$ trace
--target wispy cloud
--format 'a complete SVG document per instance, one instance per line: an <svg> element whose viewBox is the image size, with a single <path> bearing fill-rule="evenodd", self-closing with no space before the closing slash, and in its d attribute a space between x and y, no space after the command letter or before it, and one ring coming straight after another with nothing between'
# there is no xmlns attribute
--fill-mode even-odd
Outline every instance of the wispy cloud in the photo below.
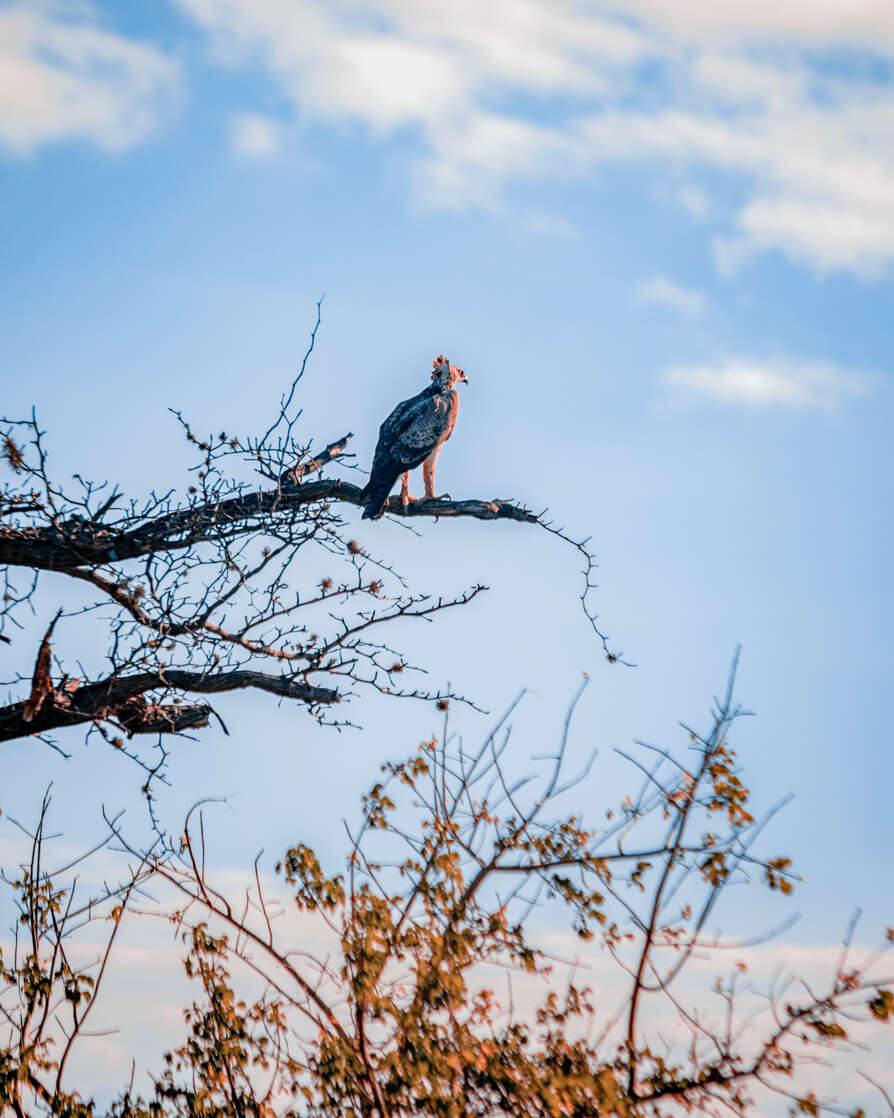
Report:
<svg viewBox="0 0 894 1118"><path fill-rule="evenodd" d="M894 127L894 98L887 104L832 80L825 83L826 104L815 104L806 70L787 94L773 88L774 68L754 65L754 88L745 80L741 60L729 63L736 79L726 86L719 82L716 69L702 76L716 95L733 99L736 113L667 108L655 113L610 110L589 117L580 128L602 161L667 160L690 166L712 167L748 177L753 193L733 220L739 260L749 252L775 248L822 271L841 269L873 276L894 261L894 154L887 139ZM758 93L765 77L765 97Z"/></svg>
<svg viewBox="0 0 894 1118"><path fill-rule="evenodd" d="M703 398L725 403L769 407L776 406L804 409L832 410L848 400L865 394L872 385L872 376L824 364L764 361L745 358L732 358L716 364L682 365L672 367L662 373L661 378L666 387L674 393Z"/></svg>
<svg viewBox="0 0 894 1118"><path fill-rule="evenodd" d="M759 42L772 38L804 43L876 47L880 44L894 45L894 8L884 0L852 0L845 5L833 0L789 0L784 5L771 0L753 0L749 3L704 4L702 0L627 0L627 8L677 33L712 40L751 40Z"/></svg>
<svg viewBox="0 0 894 1118"><path fill-rule="evenodd" d="M690 314L697 314L704 308L705 300L701 292L677 284L666 277L658 275L643 282L636 287L635 296L637 302L664 306Z"/></svg>
<svg viewBox="0 0 894 1118"><path fill-rule="evenodd" d="M280 130L276 122L267 117L257 114L240 113L233 116L230 122L230 140L232 149L236 154L248 158L268 158L279 154L281 147L281 137Z"/></svg>
<svg viewBox="0 0 894 1118"><path fill-rule="evenodd" d="M262 64L302 117L361 120L378 136L400 136L417 152L412 186L421 199L436 206L498 208L503 187L516 180L584 177L606 162L648 163L673 192L678 174L720 169L749 183L745 200L717 244L718 262L729 269L753 252L775 249L818 270L842 269L873 276L894 262L894 87L884 68L894 60L894 5L858 0L847 6L796 0L792 4L704 5L698 0L632 0L624 19L609 5L582 7L567 0L517 0L509 21L493 6L462 0L450 5L413 5L394 0L366 0L342 7L314 0L177 0L183 10L208 33L216 56L230 64ZM859 45L865 57L883 65L843 76L811 51L818 43L837 48L843 43ZM697 217L707 213L707 196L691 177L679 200ZM660 76L661 98L640 84L638 75L647 61Z"/></svg>
<svg viewBox="0 0 894 1118"><path fill-rule="evenodd" d="M275 82L297 120L353 121L410 151L410 187L418 201L443 208L501 208L505 189L518 181L584 179L608 163L638 164L697 218L707 215L707 196L697 178L705 171L734 177L743 199L722 213L714 200L716 260L729 271L755 253L775 250L819 272L842 270L873 278L894 265L894 5L871 0L706 5L699 0L630 0L622 16L614 5L580 5L570 0L515 0L510 21L499 6L461 0L448 5L369 0L337 5L318 0L175 0L188 19L204 31L217 65L261 68ZM24 152L56 139L83 138L112 149L136 144L156 126L178 90L178 66L159 49L102 28L87 7L76 18L48 0L16 3L0 12L0 145ZM280 139L273 123L247 111L229 133L235 150L246 156L271 155ZM860 65L837 66L832 55L844 45L858 48Z"/></svg>
<svg viewBox="0 0 894 1118"><path fill-rule="evenodd" d="M101 28L90 18L90 9L77 7L75 19L62 17L60 7L38 1L26 4L17 3L0 11L0 147L22 155L52 141L85 140L111 150L130 148L148 136L177 103L180 86L180 66L155 48Z"/></svg>
<svg viewBox="0 0 894 1118"><path fill-rule="evenodd" d="M846 267L868 279L884 272L894 257L894 198L883 204L860 206L856 198L850 206L828 196L818 198L781 196L759 198L746 205L738 217L740 235L715 240L714 248L721 271L735 271L748 256L765 248L778 248L792 259L816 266L822 273Z"/></svg>

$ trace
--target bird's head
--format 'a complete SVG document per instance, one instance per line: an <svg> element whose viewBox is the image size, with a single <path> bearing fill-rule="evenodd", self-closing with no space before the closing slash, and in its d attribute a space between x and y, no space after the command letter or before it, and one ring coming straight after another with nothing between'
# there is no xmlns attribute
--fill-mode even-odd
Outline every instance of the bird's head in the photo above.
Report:
<svg viewBox="0 0 894 1118"><path fill-rule="evenodd" d="M463 368L451 364L443 355L439 355L432 361L433 371L431 378L440 391L447 391L451 389L458 383L469 383Z"/></svg>

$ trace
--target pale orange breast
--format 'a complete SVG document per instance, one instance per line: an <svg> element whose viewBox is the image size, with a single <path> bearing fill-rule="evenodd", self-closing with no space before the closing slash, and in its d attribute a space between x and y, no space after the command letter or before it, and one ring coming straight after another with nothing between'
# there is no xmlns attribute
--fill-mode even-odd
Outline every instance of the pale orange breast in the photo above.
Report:
<svg viewBox="0 0 894 1118"><path fill-rule="evenodd" d="M438 401L439 410L442 406L447 410L447 421L445 430L440 442L446 441L452 433L456 423L459 405L459 400L458 393L454 390L441 394Z"/></svg>

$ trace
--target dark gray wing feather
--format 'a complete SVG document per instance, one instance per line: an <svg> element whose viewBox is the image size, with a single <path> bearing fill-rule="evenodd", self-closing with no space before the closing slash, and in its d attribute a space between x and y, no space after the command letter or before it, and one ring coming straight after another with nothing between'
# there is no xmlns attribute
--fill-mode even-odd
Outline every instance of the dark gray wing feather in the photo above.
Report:
<svg viewBox="0 0 894 1118"><path fill-rule="evenodd" d="M450 419L450 409L439 398L442 394L430 387L417 395L398 404L381 425L369 480L364 492L367 500L363 518L375 518L380 516L389 492L402 473L419 465L438 444L448 427Z"/></svg>

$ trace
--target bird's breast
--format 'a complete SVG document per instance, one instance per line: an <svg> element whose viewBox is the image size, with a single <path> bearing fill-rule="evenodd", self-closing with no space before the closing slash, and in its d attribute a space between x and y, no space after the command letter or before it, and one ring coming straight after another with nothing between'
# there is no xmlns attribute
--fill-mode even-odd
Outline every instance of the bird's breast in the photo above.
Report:
<svg viewBox="0 0 894 1118"><path fill-rule="evenodd" d="M439 410L445 426L444 433L442 437L444 441L450 436L455 426L458 413L459 401L458 393L454 390L444 393L438 398Z"/></svg>

